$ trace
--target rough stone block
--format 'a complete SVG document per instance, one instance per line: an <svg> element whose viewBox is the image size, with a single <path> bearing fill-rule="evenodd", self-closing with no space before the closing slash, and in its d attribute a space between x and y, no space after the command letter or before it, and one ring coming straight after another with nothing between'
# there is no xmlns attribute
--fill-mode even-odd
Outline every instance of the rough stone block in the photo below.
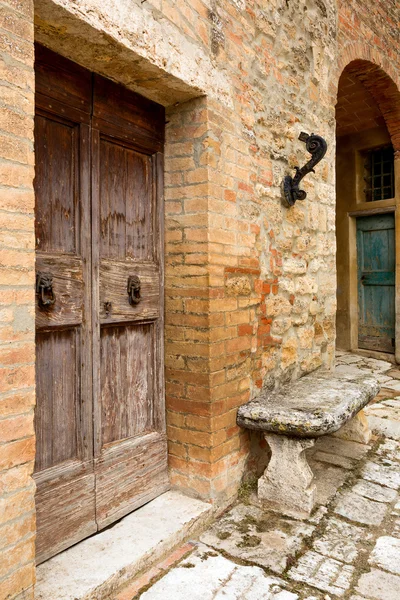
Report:
<svg viewBox="0 0 400 600"><path fill-rule="evenodd" d="M369 562L372 565L378 567L400 576L400 541L399 539L387 536L383 536L378 539L370 557ZM400 593L400 587L398 591Z"/></svg>
<svg viewBox="0 0 400 600"><path fill-rule="evenodd" d="M390 464L390 460L388 464L380 464L372 462L367 462L362 470L362 477L366 479L397 490L400 486L400 470L397 463Z"/></svg>
<svg viewBox="0 0 400 600"><path fill-rule="evenodd" d="M394 501L397 495L395 490L385 487L379 485L365 480L360 480L353 486L352 491L366 498L373 500L377 502L389 503Z"/></svg>
<svg viewBox="0 0 400 600"><path fill-rule="evenodd" d="M371 405L366 409L366 413L369 425L374 432L396 440L400 440L400 398L396 397L396 398L384 400ZM398 388L400 391L400 382L396 382ZM393 386L385 383L385 387L390 386L391 390Z"/></svg>
<svg viewBox="0 0 400 600"><path fill-rule="evenodd" d="M352 577L355 569L350 565L346 565L334 559L328 558L314 551L307 551L299 560L296 566L291 569L288 574L291 579L302 582L337 596L343 596L350 587Z"/></svg>
<svg viewBox="0 0 400 600"><path fill-rule="evenodd" d="M361 596L363 598L369 598L372 600L394 600L399 597L400 585L400 577L377 569L372 569L369 573L365 573L360 578L357 585L356 590Z"/></svg>
<svg viewBox="0 0 400 600"><path fill-rule="evenodd" d="M141 600L164 600L168 599L181 600L215 600L219 598L249 600L299 600L299 595L285 590L285 582L277 578L266 575L260 567L238 565L224 557L206 545L200 545L198 550L153 585L150 590L144 592L141 596Z"/></svg>
<svg viewBox="0 0 400 600"><path fill-rule="evenodd" d="M370 525L380 525L384 518L387 508L385 504L372 501L352 492L345 492L340 495L334 512L343 516L350 520L360 523Z"/></svg>
<svg viewBox="0 0 400 600"><path fill-rule="evenodd" d="M354 562L358 555L358 546L361 539L370 539L373 535L366 533L364 529L332 517L328 520L324 534L314 542L313 547L319 553L334 559L350 564Z"/></svg>
<svg viewBox="0 0 400 600"><path fill-rule="evenodd" d="M201 541L232 556L242 560L250 561L260 566L268 568L279 574L285 570L289 558L293 557L300 549L305 539L311 536L315 528L312 524L295 521L272 513L267 513L255 506L241 504L229 511L207 531L201 537Z"/></svg>

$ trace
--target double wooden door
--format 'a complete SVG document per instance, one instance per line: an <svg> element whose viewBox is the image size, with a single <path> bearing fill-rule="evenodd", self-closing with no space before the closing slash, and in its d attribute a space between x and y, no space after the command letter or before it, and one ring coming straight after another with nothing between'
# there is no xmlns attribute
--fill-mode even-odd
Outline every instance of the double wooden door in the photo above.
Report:
<svg viewBox="0 0 400 600"><path fill-rule="evenodd" d="M109 524L168 489L163 378L163 246L162 213L164 118L163 108L41 47L36 47L35 189L36 197L36 271L37 405L35 419L37 449L35 466L37 523L37 558L40 562Z"/></svg>
<svg viewBox="0 0 400 600"><path fill-rule="evenodd" d="M395 226L394 213L375 215L357 218L357 250L358 272L358 309L359 314L358 343L360 348L394 353L395 349Z"/></svg>

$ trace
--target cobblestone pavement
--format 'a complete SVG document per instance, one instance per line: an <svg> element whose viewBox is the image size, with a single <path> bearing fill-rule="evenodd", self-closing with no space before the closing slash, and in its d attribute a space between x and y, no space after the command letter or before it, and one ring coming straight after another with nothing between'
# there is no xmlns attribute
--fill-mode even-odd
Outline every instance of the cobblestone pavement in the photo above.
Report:
<svg viewBox="0 0 400 600"><path fill-rule="evenodd" d="M255 495L250 493L247 501L237 505L224 515L196 541L192 541L174 554L174 558L149 574L120 595L119 600L215 600L326 600L340 598L347 600L400 600L400 401L400 371L387 362L339 352L337 360L337 370L344 373L373 373L382 384L382 391L365 410L374 435L369 446L333 437L319 439L309 459L316 476L319 506L310 519L300 521L261 511L258 507Z"/></svg>

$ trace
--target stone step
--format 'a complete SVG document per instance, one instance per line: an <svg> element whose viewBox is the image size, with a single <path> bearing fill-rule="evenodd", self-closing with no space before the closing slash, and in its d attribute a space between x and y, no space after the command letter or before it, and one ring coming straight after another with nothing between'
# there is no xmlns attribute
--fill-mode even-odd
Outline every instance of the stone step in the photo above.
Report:
<svg viewBox="0 0 400 600"><path fill-rule="evenodd" d="M35 600L110 600L137 575L162 559L165 555L206 526L212 517L212 509L211 505L186 496L176 491L169 491L124 518L113 526L79 543L37 567L37 582L35 588Z"/></svg>

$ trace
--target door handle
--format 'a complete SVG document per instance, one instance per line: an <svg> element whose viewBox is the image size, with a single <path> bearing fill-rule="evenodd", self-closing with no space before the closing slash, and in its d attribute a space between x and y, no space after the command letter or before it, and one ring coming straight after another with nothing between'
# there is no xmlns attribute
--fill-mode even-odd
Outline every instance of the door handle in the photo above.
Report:
<svg viewBox="0 0 400 600"><path fill-rule="evenodd" d="M53 276L49 273L37 272L36 279L36 293L38 296L38 301L39 307L44 308L49 307L55 303L56 299L55 294L53 290Z"/></svg>
<svg viewBox="0 0 400 600"><path fill-rule="evenodd" d="M141 283L140 278L136 275L128 276L127 291L129 299L129 303L133 306L137 305L141 300Z"/></svg>

